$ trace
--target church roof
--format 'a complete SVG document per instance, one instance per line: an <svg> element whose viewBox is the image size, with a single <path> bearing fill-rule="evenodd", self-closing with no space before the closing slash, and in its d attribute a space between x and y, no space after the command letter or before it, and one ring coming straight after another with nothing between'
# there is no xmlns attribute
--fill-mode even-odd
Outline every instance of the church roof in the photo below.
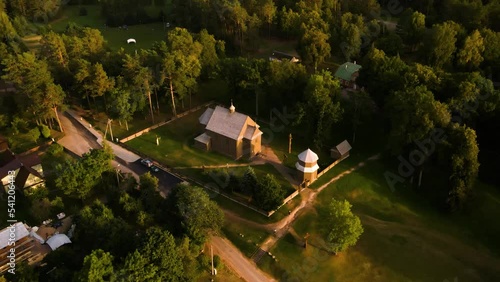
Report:
<svg viewBox="0 0 500 282"><path fill-rule="evenodd" d="M258 126L249 116L236 112L231 113L229 109L218 106L210 112L208 108L200 118L200 123L205 124L204 121L206 121L206 130L208 130L235 140L243 138L251 139L258 134L263 134L258 128Z"/></svg>
<svg viewBox="0 0 500 282"><path fill-rule="evenodd" d="M312 163L317 162L317 161L319 158L316 153L315 153L311 150L308 147L308 149L304 151L298 155L299 160L305 163Z"/></svg>

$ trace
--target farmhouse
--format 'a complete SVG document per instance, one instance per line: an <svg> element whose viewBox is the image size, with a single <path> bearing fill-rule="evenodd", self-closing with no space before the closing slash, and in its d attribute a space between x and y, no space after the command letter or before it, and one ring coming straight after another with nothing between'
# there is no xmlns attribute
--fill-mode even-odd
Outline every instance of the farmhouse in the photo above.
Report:
<svg viewBox="0 0 500 282"><path fill-rule="evenodd" d="M359 75L359 70L363 67L360 65L356 64L356 62L352 63L351 62L347 62L339 66L334 75L336 77L340 80L342 86L347 87L356 87L355 82L357 78Z"/></svg>
<svg viewBox="0 0 500 282"><path fill-rule="evenodd" d="M242 156L253 157L261 151L261 140L262 132L259 128L259 125L248 116L235 111L235 107L231 104L229 109L217 105L215 109L209 108L200 116L199 121L204 128L204 133L195 138L195 146L203 150L209 151L212 150L223 154L235 159L241 158Z"/></svg>

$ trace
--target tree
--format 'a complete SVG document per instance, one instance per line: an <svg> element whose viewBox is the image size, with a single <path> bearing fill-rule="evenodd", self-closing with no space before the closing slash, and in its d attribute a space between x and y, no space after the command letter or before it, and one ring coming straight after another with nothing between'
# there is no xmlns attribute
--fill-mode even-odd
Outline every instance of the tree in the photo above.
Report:
<svg viewBox="0 0 500 282"><path fill-rule="evenodd" d="M330 52L331 50L330 45L328 42L330 36L317 28L302 25L301 27L303 34L300 38L298 44L298 50L301 57L304 62L314 67L315 72L319 64L323 63L326 58L330 57Z"/></svg>
<svg viewBox="0 0 500 282"><path fill-rule="evenodd" d="M307 81L307 72L305 66L285 60L281 62L273 61L269 62L269 73L265 76L265 80L267 87L267 95L270 99L266 100L274 105L290 106L294 105L303 98L303 94Z"/></svg>
<svg viewBox="0 0 500 282"><path fill-rule="evenodd" d="M90 77L92 83L88 84L87 88L90 93L90 96L95 99L97 97L101 97L115 85L112 80L108 78L107 74L103 68L102 64L97 63L92 66Z"/></svg>
<svg viewBox="0 0 500 282"><path fill-rule="evenodd" d="M200 55L200 63L202 68L202 72L205 76L210 77L214 77L218 70L220 58L218 57L224 55L225 47L224 41L216 40L213 35L209 34L207 30L203 29L197 37L197 41L202 45L202 51Z"/></svg>
<svg viewBox="0 0 500 282"><path fill-rule="evenodd" d="M347 102L348 106L345 112L350 115L353 129L352 143L354 143L356 139L356 133L358 126L362 124L373 111L374 104L370 96L364 91L357 91L350 93L350 96Z"/></svg>
<svg viewBox="0 0 500 282"><path fill-rule="evenodd" d="M240 183L241 187L240 190L249 195L250 195L254 194L257 189L258 185L258 180L256 175L252 167L248 166L244 174Z"/></svg>
<svg viewBox="0 0 500 282"><path fill-rule="evenodd" d="M360 219L351 212L351 204L347 201L338 201L333 198L327 208L328 219L323 223L326 235L326 240L331 251L335 253L345 251L349 246L354 246L363 232L363 228Z"/></svg>
<svg viewBox="0 0 500 282"><path fill-rule="evenodd" d="M161 278L157 276L158 268L157 266L150 263L148 257L141 253L137 249L126 257L123 267L118 271L117 276L119 281L128 282L144 282L148 281L157 282L162 282Z"/></svg>
<svg viewBox="0 0 500 282"><path fill-rule="evenodd" d="M418 86L414 88L397 91L391 95L386 108L390 110L389 115L392 123L390 135L390 146L395 154L401 153L402 149L416 140L423 140L428 137L431 131L435 128L443 128L449 123L451 118L446 105L438 101L434 100L434 95L424 86Z"/></svg>
<svg viewBox="0 0 500 282"><path fill-rule="evenodd" d="M224 214L215 202L211 200L206 192L201 188L193 186L179 185L175 194L176 207L177 213L182 222L182 225L189 237L199 244L203 244L207 237L208 232L219 232L224 222Z"/></svg>
<svg viewBox="0 0 500 282"><path fill-rule="evenodd" d="M126 90L118 88L114 88L111 92L111 97L112 101L110 107L110 117L111 117L125 123L128 132L128 121L132 120L134 110L132 107L133 105L130 100L130 92Z"/></svg>
<svg viewBox="0 0 500 282"><path fill-rule="evenodd" d="M128 81L132 91L143 97L147 97L149 103L152 122L153 124L154 122L153 106L151 96L151 86L153 83L152 72L147 67L143 66L138 55L132 56L126 53L123 62L123 67L122 72L126 81ZM119 119L124 120L125 122L131 119L134 112L138 110L142 110L140 99L139 98L139 103L132 104L127 101L130 97L130 93L126 93L129 95L121 95L122 102L116 105L120 110L116 111L116 108L114 113L119 112ZM129 105L124 104L125 100ZM128 131L128 124L126 123L127 129ZM119 92L114 94L120 94Z"/></svg>
<svg viewBox="0 0 500 282"><path fill-rule="evenodd" d="M333 124L340 120L343 112L339 102L340 98L340 84L338 80L334 79L331 73L326 70L318 74L311 75L308 81L305 91L305 102L299 106L298 115L295 123L300 124L305 123L307 127L316 147L320 149L330 137L330 134Z"/></svg>
<svg viewBox="0 0 500 282"><path fill-rule="evenodd" d="M76 281L84 282L91 281L101 282L113 280L114 274L113 263L113 257L111 254L100 249L95 249L97 250L92 250L91 254L87 255L84 259L84 262L82 268L78 274L76 274Z"/></svg>
<svg viewBox="0 0 500 282"><path fill-rule="evenodd" d="M28 132L28 135L31 140L31 141L36 142L37 142L40 137L41 133L40 135L40 129L39 131L38 127L36 127L32 129Z"/></svg>
<svg viewBox="0 0 500 282"><path fill-rule="evenodd" d="M182 28L175 28L168 32L167 40L167 44L164 43L156 44L154 48L156 52L160 55L162 73L168 83L167 87L169 91L172 104L172 111L174 116L177 115L174 92L182 102L185 96L193 90L196 85L196 80L201 71L200 56L203 48L199 42L195 42L187 30Z"/></svg>
<svg viewBox="0 0 500 282"><path fill-rule="evenodd" d="M2 78L9 81L13 82L16 88L20 94L18 104L23 112L27 113L38 124L42 123L41 120L55 118L59 125L61 132L63 129L58 114L58 110L65 105L63 103L65 94L60 86L55 84L46 62L36 59L35 55L28 53L24 53L16 56L8 56L2 63L6 66L4 70L5 74Z"/></svg>
<svg viewBox="0 0 500 282"><path fill-rule="evenodd" d="M478 30L474 30L465 40L463 48L458 52L457 57L457 64L468 69L469 70L473 69L477 69L483 60L483 53L485 49L484 42L483 38Z"/></svg>
<svg viewBox="0 0 500 282"><path fill-rule="evenodd" d="M444 66L449 63L452 59L456 49L457 36L462 26L452 21L448 21L441 24L437 24L433 25L430 35L427 39L425 44L427 50L427 54L430 63L439 68Z"/></svg>
<svg viewBox="0 0 500 282"><path fill-rule="evenodd" d="M277 8L273 0L263 0L261 4L260 16L265 19L265 20L268 25L268 34L270 38L271 23L272 24L277 12Z"/></svg>
<svg viewBox="0 0 500 282"><path fill-rule="evenodd" d="M102 174L106 171L110 170L111 166L111 160L115 157L111 149L108 145L105 145L103 149L91 149L89 153L84 154L81 159L74 162L67 162L63 168L62 164L57 166L58 176L55 181L55 186L67 195L75 198L84 199L90 195L93 187L97 185Z"/></svg>
<svg viewBox="0 0 500 282"><path fill-rule="evenodd" d="M483 56L485 61L493 65L498 64L500 64L500 32L495 32L489 29L483 29L481 32L482 37L485 39L483 41L484 49L485 47Z"/></svg>
<svg viewBox="0 0 500 282"><path fill-rule="evenodd" d="M358 56L361 50L362 38L365 28L363 18L359 15L348 13L342 15L340 27L340 31L338 40L343 43L340 44L340 48L345 57L348 62L354 57Z"/></svg>
<svg viewBox="0 0 500 282"><path fill-rule="evenodd" d="M49 32L42 37L41 46L41 51L42 53L49 63L52 66L59 70L65 70L68 66L69 60L65 44L61 36L53 31Z"/></svg>
<svg viewBox="0 0 500 282"><path fill-rule="evenodd" d="M0 10L0 39L3 41L7 41L7 42L12 40L16 37L18 36L16 31L11 22L6 12Z"/></svg>
<svg viewBox="0 0 500 282"><path fill-rule="evenodd" d="M139 184L140 190L140 196L139 198L145 211L154 214L157 212L163 199L159 193L158 189L159 185L159 180L149 172L148 172L140 176Z"/></svg>
<svg viewBox="0 0 500 282"><path fill-rule="evenodd" d="M162 230L157 227L153 227L148 229L140 246L139 253L145 258L147 258L149 264L150 264L157 268L156 276L159 281L184 281L182 278L184 277L182 260L181 259L176 246L174 237L167 231Z"/></svg>
<svg viewBox="0 0 500 282"><path fill-rule="evenodd" d="M254 201L258 207L266 211L270 211L276 209L282 204L285 197L285 192L280 185L272 175L266 174L264 178L258 182L258 187L254 194Z"/></svg>
<svg viewBox="0 0 500 282"><path fill-rule="evenodd" d="M464 125L452 124L447 131L447 138L444 145L446 158L443 163L445 164L449 173L449 185L446 202L448 208L452 211L460 210L464 205L472 193L473 186L478 174L479 168L478 156L479 150L476 138L476 134L474 130Z"/></svg>
<svg viewBox="0 0 500 282"><path fill-rule="evenodd" d="M417 11L413 11L412 9L407 9L402 15L398 23L398 28L402 34L406 44L412 47L410 48L413 50L421 43L426 29L425 25L426 17L425 15Z"/></svg>

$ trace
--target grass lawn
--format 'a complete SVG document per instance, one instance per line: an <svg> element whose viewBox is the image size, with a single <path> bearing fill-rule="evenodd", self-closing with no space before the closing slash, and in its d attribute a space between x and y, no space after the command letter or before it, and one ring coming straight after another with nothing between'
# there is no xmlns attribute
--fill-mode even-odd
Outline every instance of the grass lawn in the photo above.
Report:
<svg viewBox="0 0 500 282"><path fill-rule="evenodd" d="M254 51L248 51L246 55L250 57L259 58L268 60L271 55L272 55L273 51L277 51L293 55L298 55L297 51L295 50L297 45L297 41L293 40L286 40L274 38L269 38L266 36L260 36L258 44L258 50Z"/></svg>
<svg viewBox="0 0 500 282"><path fill-rule="evenodd" d="M462 213L449 215L438 212L412 191L402 189L392 193L385 182L383 174L387 167L381 160L371 163L334 183L319 196L314 209L310 209L294 223L293 228L301 239L308 231L311 235L307 250L302 247L302 240L298 240L289 234L281 240L271 251L279 261L275 262L267 256L261 261L260 266L277 277L290 279L295 278L301 281L446 281L452 281L456 278L460 281L498 281L500 277L500 247L495 236L500 235L500 226L494 223L500 215L500 193L492 187L477 183L478 196L474 207ZM323 250L319 224L325 216L325 208L332 197L339 199L346 199L352 203L354 213L360 217L365 231L356 246L336 256L330 255Z"/></svg>
<svg viewBox="0 0 500 282"><path fill-rule="evenodd" d="M194 138L202 132L198 119L205 109L200 110L178 119L164 126L158 128L150 132L140 136L126 143L129 146L170 167L184 167L208 165L220 165L244 162L242 161L235 161L223 155L213 152L205 152L192 146L194 142ZM156 146L156 136L160 136L160 146Z"/></svg>
<svg viewBox="0 0 500 282"><path fill-rule="evenodd" d="M114 49L118 49L122 47L127 51L132 52L136 50L150 48L155 41L159 41L164 40L167 32L163 27L163 23L159 22L129 26L127 30L121 29L117 27L105 27L105 20L100 13L101 9L99 5L84 6L89 13L85 16L79 16L80 5L65 6L59 17L51 22L50 25L54 31L63 32L69 22L74 22L81 26L87 26L93 28L99 29L111 48ZM152 16L157 16L160 10L159 8L154 7L150 7ZM133 37L138 42L135 44L127 44L126 40Z"/></svg>
<svg viewBox="0 0 500 282"><path fill-rule="evenodd" d="M260 245L270 234L263 228L259 228L256 226L249 226L243 222L239 222L236 220L226 220L226 222L222 229L223 234L245 255L250 258L254 252ZM243 237L240 235L242 233Z"/></svg>

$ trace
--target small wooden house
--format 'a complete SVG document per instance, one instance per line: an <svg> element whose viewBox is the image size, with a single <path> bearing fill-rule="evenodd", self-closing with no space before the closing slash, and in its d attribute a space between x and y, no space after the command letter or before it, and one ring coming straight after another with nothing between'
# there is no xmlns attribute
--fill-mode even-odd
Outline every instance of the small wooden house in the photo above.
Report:
<svg viewBox="0 0 500 282"><path fill-rule="evenodd" d="M351 62L347 62L339 66L334 75L334 76L340 80L342 86L347 87L355 87L355 82L357 78L359 75L359 70L363 67L360 65L356 64L356 62L352 63Z"/></svg>
<svg viewBox="0 0 500 282"><path fill-rule="evenodd" d="M341 159L345 158L349 156L349 153L352 148L350 144L349 144L347 140L345 140L339 144L334 148L331 149L331 154L332 158L337 159Z"/></svg>

